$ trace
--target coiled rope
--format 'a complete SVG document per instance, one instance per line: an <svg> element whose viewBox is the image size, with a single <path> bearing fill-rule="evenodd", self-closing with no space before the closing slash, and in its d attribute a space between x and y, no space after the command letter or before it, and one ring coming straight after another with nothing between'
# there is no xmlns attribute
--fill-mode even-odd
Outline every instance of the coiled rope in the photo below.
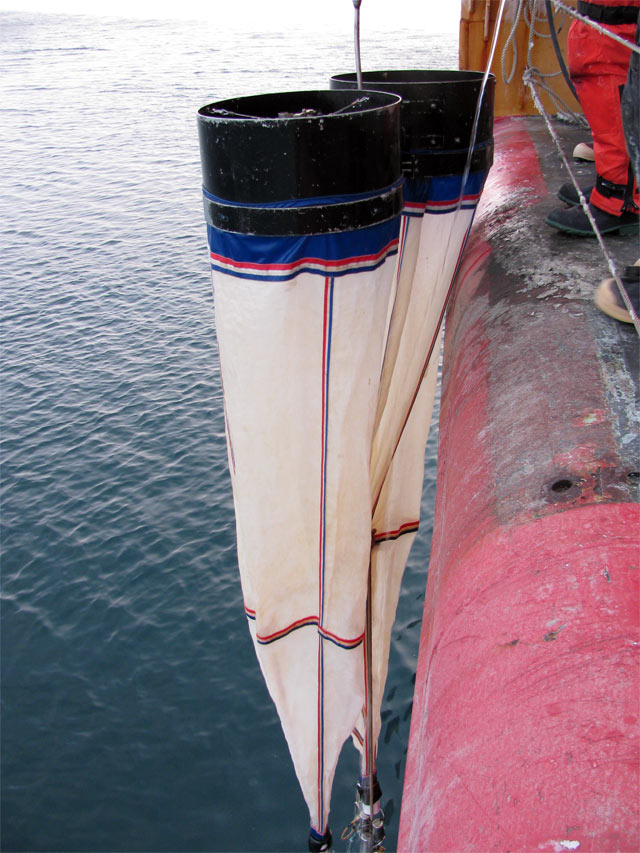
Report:
<svg viewBox="0 0 640 853"><path fill-rule="evenodd" d="M505 42L502 53L501 62L503 80L507 85L512 82L518 62L518 50L516 38L516 33L521 19L528 28L527 70L536 77L537 86L545 92L554 105L558 116L562 119L579 125L588 129L588 124L583 116L577 113L546 83L546 79L559 76L562 71L544 72L535 66L533 60L533 50L537 39L554 39L556 32L561 30L565 23L563 15L557 28L552 23L545 12L541 10L536 0L519 0L511 30ZM512 51L512 61L510 71L506 70L506 60L509 49ZM538 27L536 23L546 21L549 25L549 31L545 32Z"/></svg>
<svg viewBox="0 0 640 853"><path fill-rule="evenodd" d="M521 18L525 0L519 0L517 9L514 18L512 27L504 45L501 57L501 69L504 82L508 85L512 82L517 67L518 53L517 43L515 39L515 35ZM512 63L510 71L506 72L505 68L506 56L510 46L512 53Z"/></svg>

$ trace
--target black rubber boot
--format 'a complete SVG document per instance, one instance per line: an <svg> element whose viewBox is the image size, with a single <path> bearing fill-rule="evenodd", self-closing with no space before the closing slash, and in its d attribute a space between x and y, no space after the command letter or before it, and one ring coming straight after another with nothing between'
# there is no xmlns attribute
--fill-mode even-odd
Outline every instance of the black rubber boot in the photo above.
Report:
<svg viewBox="0 0 640 853"><path fill-rule="evenodd" d="M569 182L562 185L558 191L557 196L564 203L572 206L580 204L580 201L577 190L573 184ZM581 187L581 191L587 202L588 202L594 185L592 184L587 187Z"/></svg>
<svg viewBox="0 0 640 853"><path fill-rule="evenodd" d="M563 232L577 236L586 237L595 237L595 233L587 216L581 206L553 210L545 219L545 223ZM614 233L618 232L622 236L629 236L638 234L640 227L640 216L636 213L623 212L621 216L614 216L590 204L589 207L598 228L602 234Z"/></svg>

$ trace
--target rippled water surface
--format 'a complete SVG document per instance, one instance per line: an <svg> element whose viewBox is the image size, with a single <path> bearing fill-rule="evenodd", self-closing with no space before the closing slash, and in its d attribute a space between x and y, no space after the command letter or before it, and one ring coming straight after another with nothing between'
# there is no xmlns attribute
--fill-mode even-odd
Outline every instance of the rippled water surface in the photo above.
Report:
<svg viewBox="0 0 640 853"><path fill-rule="evenodd" d="M195 113L206 102L241 94L326 86L330 74L352 69L350 34L237 34L194 23L125 21L2 13L0 99L2 292L2 849L6 851L267 851L304 849L308 818L277 719L255 660L243 612L236 562L233 511L226 461L213 306L206 254ZM435 486L435 439L431 434L421 525L402 593L383 714L381 776L389 822L389 851L395 844ZM455 37L398 32L367 36L362 55L377 67L455 67ZM351 817L356 756L347 744L334 785L332 825L338 834Z"/></svg>

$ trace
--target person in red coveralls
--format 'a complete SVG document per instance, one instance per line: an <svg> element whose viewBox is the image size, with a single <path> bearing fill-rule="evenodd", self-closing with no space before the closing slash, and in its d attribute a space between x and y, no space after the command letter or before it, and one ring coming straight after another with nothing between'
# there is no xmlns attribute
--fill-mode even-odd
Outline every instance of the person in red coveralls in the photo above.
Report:
<svg viewBox="0 0 640 853"><path fill-rule="evenodd" d="M621 97L627 77L631 51L586 23L574 19L568 35L569 72L585 116L592 131L596 170L596 184L590 191L589 208L601 233L638 234L640 222L640 196L626 146L621 107ZM633 44L640 6L640 0L578 0L578 12ZM559 196L572 206L555 210L548 215L544 222L562 231L581 236L595 236L589 220L579 203L575 188L564 186Z"/></svg>
<svg viewBox="0 0 640 853"><path fill-rule="evenodd" d="M627 147L636 181L640 184L640 55L634 52L630 59L628 76L622 99L622 113ZM633 323L634 319L619 289L618 284L613 278L607 278L601 282L596 291L594 299L596 306L609 316L626 323ZM640 316L640 258L635 265L625 268L620 277L620 282L633 309L636 316ZM635 42L640 48L640 20L636 28Z"/></svg>

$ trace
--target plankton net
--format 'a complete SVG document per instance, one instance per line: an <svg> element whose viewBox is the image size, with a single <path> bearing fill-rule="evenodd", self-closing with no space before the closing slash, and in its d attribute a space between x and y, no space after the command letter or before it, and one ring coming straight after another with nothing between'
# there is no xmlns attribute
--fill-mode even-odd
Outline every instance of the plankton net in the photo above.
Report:
<svg viewBox="0 0 640 853"><path fill-rule="evenodd" d="M350 734L365 757L359 792L365 819L379 811L379 788L373 776L390 639L403 570L418 524L425 449L437 374L440 328L446 303L491 158L490 96L469 175L463 180L476 101L465 101L465 118L447 119L447 102L460 113L458 83L479 93L481 75L439 78L437 72L399 72L432 75L412 100L404 92L348 91L354 85L346 74L332 80L334 90L253 96L203 106L198 115L208 240L214 291L229 461L236 514L238 558L246 615L260 665L280 718L310 815L310 850L325 850L332 844L328 821L332 781L341 747ZM391 80L390 87L406 84L416 93L415 80ZM376 72L369 73L365 84L377 89ZM385 833L375 830L371 844L378 847Z"/></svg>

